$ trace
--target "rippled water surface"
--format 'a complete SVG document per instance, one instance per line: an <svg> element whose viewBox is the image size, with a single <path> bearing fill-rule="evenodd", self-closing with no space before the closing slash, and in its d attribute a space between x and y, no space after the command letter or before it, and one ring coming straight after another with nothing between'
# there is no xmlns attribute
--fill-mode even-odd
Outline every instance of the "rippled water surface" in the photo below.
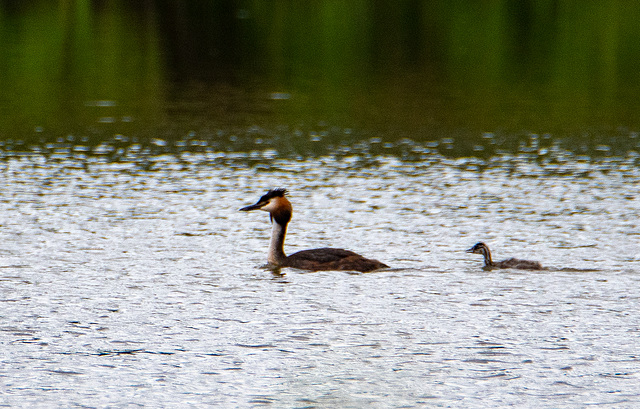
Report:
<svg viewBox="0 0 640 409"><path fill-rule="evenodd" d="M640 172L636 166L577 160L567 170L526 160L511 160L510 166L484 167L467 160L402 161L383 156L360 160L331 157L302 160L272 161L268 167L210 160L159 159L150 169L135 164L29 158L3 161L0 198L1 403L7 406L54 407L194 406L269 407L571 407L630 408L640 406L640 277L640 229L638 222ZM270 227L266 213L239 213L237 208L255 202L269 187L287 187L295 210L286 245L287 252L323 246L345 247L392 265L392 270L363 274L285 270L282 275L263 270ZM496 260L513 257L541 260L547 271L483 270L480 257L463 251L482 239L491 246Z"/></svg>

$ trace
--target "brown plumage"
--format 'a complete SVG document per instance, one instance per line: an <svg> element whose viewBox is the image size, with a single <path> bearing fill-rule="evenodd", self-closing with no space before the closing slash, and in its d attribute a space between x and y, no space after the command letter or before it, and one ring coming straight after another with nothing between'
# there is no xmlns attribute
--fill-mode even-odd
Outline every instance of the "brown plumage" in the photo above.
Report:
<svg viewBox="0 0 640 409"><path fill-rule="evenodd" d="M484 256L484 268L490 269L491 268L511 268L516 269L539 270L543 269L543 267L538 261L523 260L512 258L497 262L492 261L490 250L486 244L479 242L471 248L466 251L470 253L481 254Z"/></svg>
<svg viewBox="0 0 640 409"><path fill-rule="evenodd" d="M240 211L262 210L269 212L272 225L272 234L268 254L268 264L273 267L290 267L313 271L339 270L367 272L383 268L389 268L385 264L373 259L368 259L348 250L331 248L323 248L299 251L289 256L285 255L283 248L287 225L291 219L292 211L292 205L285 196L286 189L272 189L260 198L256 204L241 208Z"/></svg>

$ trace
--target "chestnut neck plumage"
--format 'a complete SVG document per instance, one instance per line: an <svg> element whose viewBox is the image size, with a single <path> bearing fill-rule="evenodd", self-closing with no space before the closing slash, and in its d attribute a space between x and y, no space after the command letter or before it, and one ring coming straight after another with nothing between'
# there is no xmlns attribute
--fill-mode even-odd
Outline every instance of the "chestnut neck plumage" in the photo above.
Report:
<svg viewBox="0 0 640 409"><path fill-rule="evenodd" d="M277 266L281 266L285 264L287 257L283 250L287 226L292 216L291 205L283 196L280 200L281 206L270 212L270 218L272 222L272 231L270 243L268 251L268 263Z"/></svg>

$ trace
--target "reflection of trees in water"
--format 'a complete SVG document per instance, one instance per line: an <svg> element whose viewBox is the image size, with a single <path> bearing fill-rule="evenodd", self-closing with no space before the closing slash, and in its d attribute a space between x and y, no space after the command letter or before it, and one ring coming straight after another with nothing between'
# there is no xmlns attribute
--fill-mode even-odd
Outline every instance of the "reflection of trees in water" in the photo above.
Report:
<svg viewBox="0 0 640 409"><path fill-rule="evenodd" d="M367 147L368 152L399 150L405 137L425 147L456 156L489 154L502 150L516 152L527 146L532 133L544 141L570 140L562 148L605 153L603 146L625 151L638 127L639 109L637 98L640 72L635 67L639 52L636 24L640 6L604 1L587 7L541 2L454 4L450 2L315 2L303 5L293 1L240 3L225 2L63 2L59 5L0 2L0 35L7 42L0 50L0 138L40 144L70 137L106 142L118 135L143 141L197 139L225 149L251 150L255 140L280 151L304 153L336 150L378 137L384 142ZM320 137L309 141L314 131ZM111 101L107 106L94 101ZM455 143L438 143L449 138Z"/></svg>

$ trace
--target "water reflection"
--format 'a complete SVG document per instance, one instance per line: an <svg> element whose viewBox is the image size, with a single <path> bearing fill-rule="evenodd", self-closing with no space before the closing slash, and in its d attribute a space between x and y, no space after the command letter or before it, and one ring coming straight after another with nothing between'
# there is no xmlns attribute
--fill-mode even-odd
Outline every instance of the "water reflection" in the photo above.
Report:
<svg viewBox="0 0 640 409"><path fill-rule="evenodd" d="M205 142L224 151L264 150L260 145L273 146L278 155L323 155L355 143L379 140L379 152L401 144L405 137L447 156L490 156L494 149L512 153L531 148L531 135L540 135L540 148L559 147L577 154L624 155L638 144L627 140L638 135L640 78L633 62L638 59L637 5L608 1L599 2L597 6L576 9L567 3L528 2L456 6L446 2L358 2L346 4L322 1L306 8L289 1L274 4L216 1L205 4L115 1L108 5L79 1L73 2L0 3L1 58L0 137L8 150L28 151L71 138L88 141L91 148L120 135L154 151L153 140L167 141L174 153L184 149L176 143ZM118 146L111 155L115 161L125 154ZM496 143L489 143L482 135L494 135Z"/></svg>
<svg viewBox="0 0 640 409"><path fill-rule="evenodd" d="M344 130L333 127L328 130L303 133L299 129L282 136L253 127L244 134L236 133L227 137L227 146L191 134L192 139L173 140L156 138L144 141L119 134L95 144L87 138L66 137L40 145L28 145L22 141L0 141L0 157L6 160L23 158L29 162L44 165L65 162L68 166L88 169L119 161L124 168L144 170L185 169L207 165L225 165L232 168L249 166L258 170L288 169L304 158L315 159L319 167L326 164L346 170L359 169L363 172L383 170L391 166L399 166L400 162L419 163L424 167L443 165L481 172L493 169L507 169L515 175L526 174L530 176L559 175L588 176L595 172L633 172L639 165L638 140L635 134L618 140L616 146L598 144L564 148L562 141L554 140L548 135L529 135L517 141L485 133L469 147L468 142L450 138L421 142L404 138L393 143L348 129ZM314 138L326 138L341 141L319 147L314 145ZM305 139L309 145L291 143L289 137L298 141ZM219 132L223 139L225 133Z"/></svg>

